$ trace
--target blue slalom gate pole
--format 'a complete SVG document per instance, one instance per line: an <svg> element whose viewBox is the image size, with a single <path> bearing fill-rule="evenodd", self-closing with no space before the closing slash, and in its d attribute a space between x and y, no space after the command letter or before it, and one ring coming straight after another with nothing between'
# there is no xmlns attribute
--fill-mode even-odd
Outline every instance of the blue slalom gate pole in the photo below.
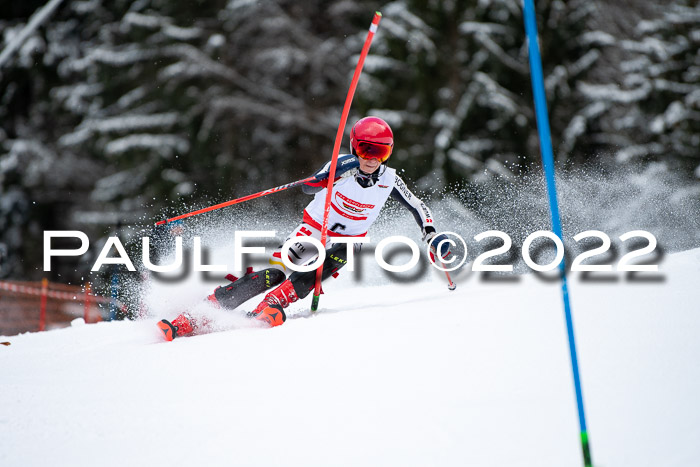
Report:
<svg viewBox="0 0 700 467"><path fill-rule="evenodd" d="M119 283L119 275L117 271L117 267L116 264L112 271L111 280L111 298L109 306L109 320L115 320L117 316L117 306Z"/></svg>
<svg viewBox="0 0 700 467"><path fill-rule="evenodd" d="M553 233L563 240L561 224L555 182L554 163L543 76L542 65L538 42L538 36L534 4L533 0L524 0L524 18L529 50L529 59L541 153L546 180L552 223ZM585 466L590 467L592 463L588 438L579 371L574 331L567 283L565 259L559 264L562 289L562 294L568 337L569 346L578 411L582 451Z"/></svg>

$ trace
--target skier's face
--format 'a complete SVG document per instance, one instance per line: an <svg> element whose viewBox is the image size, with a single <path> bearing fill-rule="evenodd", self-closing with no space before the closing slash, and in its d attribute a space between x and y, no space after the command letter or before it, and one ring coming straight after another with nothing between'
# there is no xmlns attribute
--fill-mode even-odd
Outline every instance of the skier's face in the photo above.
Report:
<svg viewBox="0 0 700 467"><path fill-rule="evenodd" d="M358 158L360 166L360 171L371 174L375 172L381 166L381 162L377 159L368 159Z"/></svg>

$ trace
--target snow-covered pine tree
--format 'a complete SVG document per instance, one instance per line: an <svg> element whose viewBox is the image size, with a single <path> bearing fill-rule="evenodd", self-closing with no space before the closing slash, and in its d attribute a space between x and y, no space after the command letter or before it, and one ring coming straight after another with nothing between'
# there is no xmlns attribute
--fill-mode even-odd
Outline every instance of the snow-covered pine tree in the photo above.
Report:
<svg viewBox="0 0 700 467"><path fill-rule="evenodd" d="M400 0L387 5L373 60L367 64L370 77L360 89L359 98L363 111L385 116L397 128L397 156L413 178L423 176L423 186L439 186L462 179L477 180L496 175L509 177L514 170L539 160L539 154L521 6L516 2L500 0L482 0L471 2L419 2ZM586 32L591 11L589 1L536 1L554 144L559 159L565 159L578 150L572 134L576 125L574 118L585 106L575 91L575 83L587 75L600 55L596 46L583 47L579 39Z"/></svg>
<svg viewBox="0 0 700 467"><path fill-rule="evenodd" d="M589 128L589 139L615 154L615 161L622 165L660 161L670 169L687 174L694 172L700 178L700 154L697 149L700 142L700 38L700 6L693 1L651 2L628 0L610 7L612 15L595 17L600 30L587 34L585 42L605 45L604 60L609 64L604 79L611 82L602 84L598 73L592 82L585 81L578 84L579 89L594 108L600 109L595 124Z"/></svg>
<svg viewBox="0 0 700 467"><path fill-rule="evenodd" d="M35 32L1 74L0 95L1 130L2 250L33 265L41 262L22 251L22 240L40 244L40 239L27 234L32 221L37 236L46 228L98 230L100 235L113 234L116 222L134 223L139 216L146 220L164 206L182 209L177 200L191 194L190 202L208 204L308 174L328 159L348 83L352 50L345 46L346 37L366 28L372 9L358 2L284 2L200 1L180 3L152 0L107 2L65 2L50 22ZM25 23L33 8L3 22L5 41ZM86 272L70 265L61 272L80 276ZM16 267L2 269L17 276L32 272ZM31 199L39 204L29 209Z"/></svg>

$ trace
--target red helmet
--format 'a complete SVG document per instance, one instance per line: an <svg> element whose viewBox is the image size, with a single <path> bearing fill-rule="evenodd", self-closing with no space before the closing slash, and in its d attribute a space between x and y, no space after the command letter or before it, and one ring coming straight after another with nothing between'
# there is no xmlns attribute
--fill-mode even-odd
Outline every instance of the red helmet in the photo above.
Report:
<svg viewBox="0 0 700 467"><path fill-rule="evenodd" d="M352 153L361 157L375 157L384 162L389 158L393 148L393 132L387 123L380 118L371 116L363 118L356 122L351 131L351 147ZM379 145L380 151L366 151L367 142L370 145Z"/></svg>

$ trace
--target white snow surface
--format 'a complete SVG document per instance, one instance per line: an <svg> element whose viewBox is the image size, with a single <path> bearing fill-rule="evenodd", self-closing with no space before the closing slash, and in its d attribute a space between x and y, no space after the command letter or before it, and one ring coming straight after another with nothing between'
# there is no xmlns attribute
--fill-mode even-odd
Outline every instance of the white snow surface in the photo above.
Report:
<svg viewBox="0 0 700 467"><path fill-rule="evenodd" d="M484 282L474 273L459 274L457 291L448 292L443 278L437 272L418 283L369 285L347 278L335 281L321 299L321 312L311 317L306 311L310 298L292 305L287 323L274 329L257 328L236 313L212 312L220 331L164 343L152 318L134 322L105 322L2 338L12 344L0 347L0 466L236 465L241 466L578 466L582 464L574 393L559 281L545 282L528 273L508 282ZM571 276L571 296L591 448L596 466L700 466L700 364L700 312L700 248L666 256L660 264L661 281L632 282L621 275L612 283L585 283Z"/></svg>

